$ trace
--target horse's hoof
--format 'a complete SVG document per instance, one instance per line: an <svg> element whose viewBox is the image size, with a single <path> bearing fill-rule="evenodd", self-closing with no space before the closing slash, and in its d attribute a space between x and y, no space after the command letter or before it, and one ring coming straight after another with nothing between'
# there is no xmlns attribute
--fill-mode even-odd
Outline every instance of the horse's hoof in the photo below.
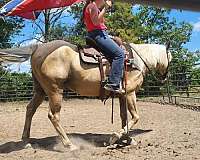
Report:
<svg viewBox="0 0 200 160"><path fill-rule="evenodd" d="M121 138L121 139L124 144L136 146L138 144L136 140L128 135L123 135Z"/></svg>
<svg viewBox="0 0 200 160"><path fill-rule="evenodd" d="M30 142L30 138L26 138L22 137L22 139L24 146L25 149L33 148L31 143Z"/></svg>
<svg viewBox="0 0 200 160"><path fill-rule="evenodd" d="M138 144L138 143L134 138L130 138L132 139L130 145L135 146L139 145Z"/></svg>
<svg viewBox="0 0 200 160"><path fill-rule="evenodd" d="M26 143L28 144L25 144L24 148L27 149L33 148L32 147L31 143Z"/></svg>
<svg viewBox="0 0 200 160"><path fill-rule="evenodd" d="M69 147L70 151L75 151L79 149L76 145L70 145Z"/></svg>
<svg viewBox="0 0 200 160"><path fill-rule="evenodd" d="M114 145L110 145L106 147L108 150L112 150L117 148L118 146L118 144L112 144Z"/></svg>
<svg viewBox="0 0 200 160"><path fill-rule="evenodd" d="M112 145L117 142L120 138L121 136L117 133L113 133L110 138L109 143L111 145Z"/></svg>

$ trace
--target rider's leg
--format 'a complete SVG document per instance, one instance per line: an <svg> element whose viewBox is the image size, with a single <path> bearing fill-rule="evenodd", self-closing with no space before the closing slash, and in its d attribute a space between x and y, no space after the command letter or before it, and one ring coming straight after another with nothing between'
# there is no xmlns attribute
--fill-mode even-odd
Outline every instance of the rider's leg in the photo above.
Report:
<svg viewBox="0 0 200 160"><path fill-rule="evenodd" d="M111 39L105 31L96 30L94 31L89 33L88 35L95 40L98 46L102 51L102 52L106 57L112 61L112 66L111 71L109 77L109 84L107 84L107 88L105 89L112 90L113 88L113 92L115 90L119 90L121 80L123 75L124 59L124 51Z"/></svg>

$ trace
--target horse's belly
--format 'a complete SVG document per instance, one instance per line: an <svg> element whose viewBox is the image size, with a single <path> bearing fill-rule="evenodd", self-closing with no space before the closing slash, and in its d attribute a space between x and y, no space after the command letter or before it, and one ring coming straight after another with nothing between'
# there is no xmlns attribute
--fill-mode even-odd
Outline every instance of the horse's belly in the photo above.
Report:
<svg viewBox="0 0 200 160"><path fill-rule="evenodd" d="M68 83L68 85L66 87L71 90L77 93L82 96L99 96L100 88L100 83L98 82L89 82L85 83L87 82L80 82L82 81L78 82Z"/></svg>

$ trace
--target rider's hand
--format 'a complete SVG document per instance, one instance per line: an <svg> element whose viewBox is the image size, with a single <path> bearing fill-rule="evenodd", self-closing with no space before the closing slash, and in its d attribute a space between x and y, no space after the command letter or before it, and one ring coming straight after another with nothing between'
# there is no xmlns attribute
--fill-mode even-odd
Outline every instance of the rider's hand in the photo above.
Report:
<svg viewBox="0 0 200 160"><path fill-rule="evenodd" d="M112 1L110 0L106 0L105 3L105 7L107 8L111 8L112 6Z"/></svg>

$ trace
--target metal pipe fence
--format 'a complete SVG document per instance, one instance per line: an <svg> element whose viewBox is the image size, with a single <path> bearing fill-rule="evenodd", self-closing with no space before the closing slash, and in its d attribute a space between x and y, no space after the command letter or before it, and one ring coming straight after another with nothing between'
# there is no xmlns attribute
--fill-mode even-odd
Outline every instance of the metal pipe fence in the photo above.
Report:
<svg viewBox="0 0 200 160"><path fill-rule="evenodd" d="M150 75L146 77L143 85L139 92L137 93L138 97L142 99L150 97L154 98L157 101L163 101L169 103L180 105L185 105L200 106L200 68L199 64L196 64L195 67L196 68L195 72L187 70L182 72L174 72L175 65L171 68L167 83L164 84L164 85L152 79ZM8 78L6 75L2 78L0 78L0 102L13 101L17 101L28 100L32 98L33 94L33 84L31 75L29 74L19 75L21 74L15 75L9 74ZM68 98L81 97L76 93L66 90L64 93L64 98Z"/></svg>
<svg viewBox="0 0 200 160"><path fill-rule="evenodd" d="M164 85L158 83L150 78L151 74L146 79L142 88L139 93L138 92L139 97L156 97L154 101L160 101L169 103L179 105L195 106L200 107L200 65L199 63L191 65L185 65L181 66L181 65L174 63L170 68L170 70L167 83ZM159 100L157 97L161 97ZM149 98L145 99L149 100ZM176 71L178 70L179 72Z"/></svg>

